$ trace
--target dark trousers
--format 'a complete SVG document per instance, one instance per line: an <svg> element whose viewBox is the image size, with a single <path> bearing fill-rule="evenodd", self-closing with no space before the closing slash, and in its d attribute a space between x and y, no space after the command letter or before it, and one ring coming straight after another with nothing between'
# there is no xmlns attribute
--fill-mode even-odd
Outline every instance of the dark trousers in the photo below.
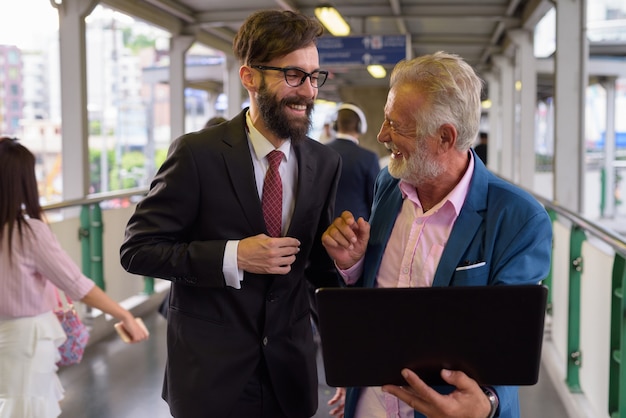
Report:
<svg viewBox="0 0 626 418"><path fill-rule="evenodd" d="M248 383L230 415L231 418L288 418L281 409L276 396L264 361L261 361L261 363L257 368L257 370Z"/></svg>

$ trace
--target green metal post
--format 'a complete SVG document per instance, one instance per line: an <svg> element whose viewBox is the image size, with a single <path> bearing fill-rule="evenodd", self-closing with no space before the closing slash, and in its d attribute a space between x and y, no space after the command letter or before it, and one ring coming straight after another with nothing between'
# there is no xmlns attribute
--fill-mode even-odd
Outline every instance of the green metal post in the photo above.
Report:
<svg viewBox="0 0 626 418"><path fill-rule="evenodd" d="M586 238L584 231L577 225L572 226L570 241L570 266L568 324L568 351L566 383L572 393L582 393L579 381L579 372L582 360L582 355L580 349L580 310L581 288L581 276L583 268L582 251L582 245Z"/></svg>
<svg viewBox="0 0 626 418"><path fill-rule="evenodd" d="M146 295L150 295L154 294L154 289L155 279L151 277L144 277L144 294Z"/></svg>
<svg viewBox="0 0 626 418"><path fill-rule="evenodd" d="M610 362L609 387L609 415L613 418L626 418L626 301L624 297L624 289L626 289L626 260L617 253L614 260L612 279L611 322Z"/></svg>
<svg viewBox="0 0 626 418"><path fill-rule="evenodd" d="M81 242L81 248L82 272L86 277L91 277L91 259L89 231L90 217L89 209L89 205L82 205L80 213L80 225L78 233L78 238Z"/></svg>
<svg viewBox="0 0 626 418"><path fill-rule="evenodd" d="M103 235L102 214L101 209L99 204L94 204L91 213L90 232L91 254L91 278L101 290L106 290L103 271Z"/></svg>

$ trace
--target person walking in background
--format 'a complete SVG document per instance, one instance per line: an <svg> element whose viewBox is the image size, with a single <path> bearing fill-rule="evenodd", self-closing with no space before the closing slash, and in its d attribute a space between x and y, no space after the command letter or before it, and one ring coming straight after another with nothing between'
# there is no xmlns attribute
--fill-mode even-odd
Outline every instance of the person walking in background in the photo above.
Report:
<svg viewBox="0 0 626 418"><path fill-rule="evenodd" d="M168 322L168 356L162 395L175 418L235 417L298 418L314 416L318 402L318 379L308 296L308 280L315 286L339 284L336 269L322 245L321 235L332 220L341 162L337 152L308 137L314 101L328 74L320 68L316 41L324 31L317 20L291 11L261 10L249 16L239 29L232 46L240 62L239 77L249 96L250 106L232 119L210 128L183 135L172 142L167 158L156 175L149 191L130 218L120 252L122 266L129 272L172 281Z"/></svg>
<svg viewBox="0 0 626 418"><path fill-rule="evenodd" d="M481 160L487 166L488 151L487 153L488 147L488 134L482 130L479 134L479 143L473 148L476 154Z"/></svg>
<svg viewBox="0 0 626 418"><path fill-rule="evenodd" d="M336 199L334 216L339 217L344 210L350 211L357 220L361 216L365 221L369 219L374 193L374 183L380 169L378 156L373 152L359 145L359 138L367 132L367 120L362 109L352 103L343 103L338 106L332 126L335 138L326 144L341 155L342 165ZM316 289L310 286L310 300L316 343L320 342L317 331L318 325L318 312L315 294Z"/></svg>
<svg viewBox="0 0 626 418"><path fill-rule="evenodd" d="M57 362L60 358L58 347L66 340L66 335L53 311L57 307L56 288L60 289L72 298L111 315L122 322L124 328L135 342L143 341L149 336L136 321L133 315L108 296L89 279L83 275L78 267L63 249L44 219L43 211L40 205L35 170L35 156L14 138L0 137L0 418L47 418L58 417L61 413L59 402L63 397L63 389L57 374Z"/></svg>
<svg viewBox="0 0 626 418"><path fill-rule="evenodd" d="M385 288L404 287L512 285L537 284L549 274L552 243L552 226L547 212L530 194L492 174L471 149L480 123L482 81L470 66L457 55L439 52L396 64L390 78L390 87L384 111L385 118L377 139L391 151L391 161L377 178L372 214L369 223L346 212L323 233L323 242L348 286ZM385 386L383 391L380 387L348 388L344 403L344 389L339 389L330 403L337 406L331 413L349 418L398 416L405 417L444 417L483 418L487 417L520 418L517 386L482 387L461 371L442 370L441 376L449 385L429 388L412 372L405 370L410 387ZM487 314L485 327L490 325ZM429 318L415 318L426 322Z"/></svg>
<svg viewBox="0 0 626 418"><path fill-rule="evenodd" d="M344 210L349 210L357 219L362 216L365 220L369 220L374 191L374 183L380 169L377 154L359 145L359 137L367 132L367 122L364 112L354 104L345 103L338 106L334 128L336 132L335 139L327 145L340 154L342 161L342 167L335 207L335 216L340 216Z"/></svg>
<svg viewBox="0 0 626 418"><path fill-rule="evenodd" d="M204 126L204 128L206 128L220 124L227 121L227 119L221 116L214 116L207 120L207 121Z"/></svg>

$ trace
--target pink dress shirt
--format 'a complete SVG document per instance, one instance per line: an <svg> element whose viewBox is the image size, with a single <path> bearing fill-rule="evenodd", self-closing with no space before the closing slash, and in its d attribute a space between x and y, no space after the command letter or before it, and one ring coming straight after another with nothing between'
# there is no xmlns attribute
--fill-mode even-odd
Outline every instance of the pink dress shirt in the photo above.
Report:
<svg viewBox="0 0 626 418"><path fill-rule="evenodd" d="M92 288L95 283L81 273L79 268L64 250L47 224L39 220L33 219L27 219L27 223L31 228L23 228L23 238L21 241L16 227L13 235L11 263L9 262L7 229L5 225L0 251L0 319L6 319L36 316L52 310L56 305L56 300L53 285L55 285L75 300L81 300Z"/></svg>
<svg viewBox="0 0 626 418"><path fill-rule="evenodd" d="M468 192L474 166L473 158L470 152L470 161L467 170L459 183L444 199L424 214L416 188L401 180L399 185L404 201L394 225L377 274L376 286L381 288L398 287L422 287L431 286L437 267L451 231L460 212ZM411 418L415 415L412 408L392 395L383 393L378 386L362 389L355 414L356 418ZM349 269L340 272L347 284L354 284L362 274L363 265L361 261Z"/></svg>

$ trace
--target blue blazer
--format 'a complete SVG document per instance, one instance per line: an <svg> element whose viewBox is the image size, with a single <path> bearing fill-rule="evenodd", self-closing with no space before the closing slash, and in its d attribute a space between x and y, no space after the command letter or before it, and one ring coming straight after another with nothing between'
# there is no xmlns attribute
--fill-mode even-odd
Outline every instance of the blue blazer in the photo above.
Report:
<svg viewBox="0 0 626 418"><path fill-rule="evenodd" d="M548 275L551 261L552 229L550 218L544 208L530 194L492 174L474 153L474 170L466 200L454 225L435 274L432 286L464 286L537 284ZM370 222L371 227L370 238L364 261L364 273L355 286L374 287L384 250L403 201L398 185L399 180L392 177L385 167L378 176L375 188L375 195ZM507 418L520 418L517 386L496 386L500 404L496 417ZM353 418L360 393L360 388L348 388L346 397L345 418ZM480 263L485 262L485 266L457 271L458 267ZM448 393L455 389L450 385L435 388L441 393ZM423 418L422 414L415 412L415 418Z"/></svg>

